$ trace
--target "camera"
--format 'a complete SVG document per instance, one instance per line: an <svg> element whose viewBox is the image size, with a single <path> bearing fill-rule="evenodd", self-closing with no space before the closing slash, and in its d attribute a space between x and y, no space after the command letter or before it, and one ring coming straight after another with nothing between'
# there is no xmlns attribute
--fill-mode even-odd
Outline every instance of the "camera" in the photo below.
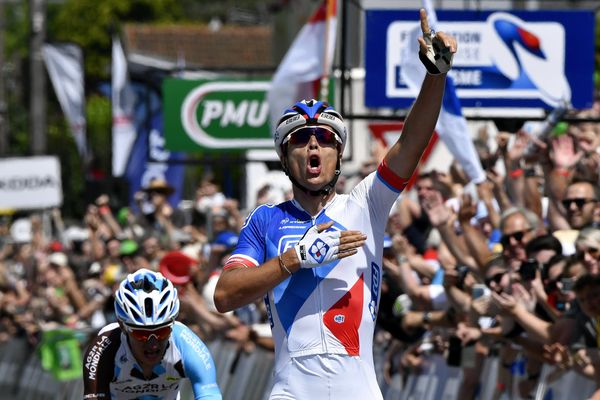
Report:
<svg viewBox="0 0 600 400"><path fill-rule="evenodd" d="M537 260L533 259L529 259L522 262L518 272L522 280L526 281L530 281L535 279L537 270L539 264Z"/></svg>
<svg viewBox="0 0 600 400"><path fill-rule="evenodd" d="M446 360L448 366L453 366L457 367L461 366L462 352L462 343L461 339L456 336L451 336L448 340L448 350Z"/></svg>
<svg viewBox="0 0 600 400"><path fill-rule="evenodd" d="M573 291L573 288L575 283L575 279L571 278L562 278L560 281L561 285L560 292L565 293Z"/></svg>
<svg viewBox="0 0 600 400"><path fill-rule="evenodd" d="M486 285L482 284L475 284L474 286L473 284L471 296L473 300L475 300L482 297L489 296L491 292L489 288Z"/></svg>

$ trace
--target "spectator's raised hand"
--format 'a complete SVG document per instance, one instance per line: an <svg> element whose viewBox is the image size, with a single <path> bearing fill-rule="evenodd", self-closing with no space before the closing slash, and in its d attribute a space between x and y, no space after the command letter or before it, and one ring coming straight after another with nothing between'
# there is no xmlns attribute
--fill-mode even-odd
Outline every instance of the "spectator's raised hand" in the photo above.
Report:
<svg viewBox="0 0 600 400"><path fill-rule="evenodd" d="M397 255L403 255L407 257L412 256L416 254L416 250L402 234L396 233L392 238L392 245L394 250Z"/></svg>
<svg viewBox="0 0 600 400"><path fill-rule="evenodd" d="M582 157L584 153L581 151L576 152L573 138L568 135L562 135L552 140L551 145L550 159L552 162L555 168L564 169L569 169L576 165Z"/></svg>
<svg viewBox="0 0 600 400"><path fill-rule="evenodd" d="M456 268L446 268L444 271L443 282L443 286L447 288L452 287L459 286L460 280L459 274Z"/></svg>
<svg viewBox="0 0 600 400"><path fill-rule="evenodd" d="M491 170L486 171L486 176L489 182L491 182L495 190L503 190L504 183L505 177L497 172L497 171L493 169L489 169Z"/></svg>
<svg viewBox="0 0 600 400"><path fill-rule="evenodd" d="M463 345L465 345L480 339L482 335L480 328L468 326L465 323L459 322L455 334L461 341Z"/></svg>
<svg viewBox="0 0 600 400"><path fill-rule="evenodd" d="M523 131L519 131L516 135L515 139L512 145L508 150L506 154L508 160L512 163L517 163L523 158L528 144L530 140L529 136Z"/></svg>
<svg viewBox="0 0 600 400"><path fill-rule="evenodd" d="M499 151L505 154L508 150L508 145L510 140L511 134L507 132L502 131L497 133L496 140L497 146Z"/></svg>
<svg viewBox="0 0 600 400"><path fill-rule="evenodd" d="M524 306L527 310L531 312L535 307L536 299L521 283L517 282L511 285L513 295L520 304Z"/></svg>
<svg viewBox="0 0 600 400"><path fill-rule="evenodd" d="M493 193L494 183L488 180L488 181L481 182L481 183L477 185L477 191L479 199L480 199L486 204L491 204L494 198L494 197ZM489 171L488 174L490 173Z"/></svg>
<svg viewBox="0 0 600 400"><path fill-rule="evenodd" d="M445 205L441 193L437 191L433 191L427 195L423 202L423 206L426 213L432 225L436 227L447 224L451 217L451 213L449 209Z"/></svg>
<svg viewBox="0 0 600 400"><path fill-rule="evenodd" d="M502 313L508 315L513 315L518 303L515 297L511 295L506 293L501 293L499 294L492 291L491 295L493 300L500 308Z"/></svg>
<svg viewBox="0 0 600 400"><path fill-rule="evenodd" d="M476 215L477 208L477 204L473 200L471 196L467 194L463 194L461 197L461 204L458 213L458 220L462 223L469 223L472 218Z"/></svg>
<svg viewBox="0 0 600 400"><path fill-rule="evenodd" d="M570 368L573 364L573 359L568 348L560 343L555 343L548 345L543 346L543 356L544 360L550 364L559 366L561 369L565 369Z"/></svg>

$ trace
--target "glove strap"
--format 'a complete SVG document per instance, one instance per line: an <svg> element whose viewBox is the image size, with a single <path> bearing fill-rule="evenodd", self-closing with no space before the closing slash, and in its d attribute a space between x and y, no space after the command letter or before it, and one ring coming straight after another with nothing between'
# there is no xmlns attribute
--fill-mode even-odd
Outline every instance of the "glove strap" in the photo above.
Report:
<svg viewBox="0 0 600 400"><path fill-rule="evenodd" d="M441 74L441 72L438 68L426 55L419 51L419 58L426 68L429 74L433 75L437 75Z"/></svg>

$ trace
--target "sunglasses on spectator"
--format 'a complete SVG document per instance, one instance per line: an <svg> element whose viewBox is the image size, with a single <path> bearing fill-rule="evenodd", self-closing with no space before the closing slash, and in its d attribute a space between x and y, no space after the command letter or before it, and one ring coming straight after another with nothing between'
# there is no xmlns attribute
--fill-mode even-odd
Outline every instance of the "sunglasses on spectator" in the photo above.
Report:
<svg viewBox="0 0 600 400"><path fill-rule="evenodd" d="M592 247L587 247L585 248L578 248L576 252L576 255L579 260L584 260L585 257L585 253L588 253L591 257L595 259L599 259L600 257L600 249Z"/></svg>
<svg viewBox="0 0 600 400"><path fill-rule="evenodd" d="M585 205L592 202L596 202L597 200L596 199L586 198L573 198L569 199L563 199L562 202L563 206L567 209L570 209L572 203L575 203L577 209L580 209Z"/></svg>
<svg viewBox="0 0 600 400"><path fill-rule="evenodd" d="M510 234L505 234L501 236L500 242L504 248L510 245L510 239L512 238L518 242L521 243L525 235L526 234L533 230L532 229L528 229L526 230L514 232Z"/></svg>
<svg viewBox="0 0 600 400"><path fill-rule="evenodd" d="M310 140L313 135L314 135L320 145L334 145L338 143L337 135L332 131L324 127L304 127L288 135L284 142L292 145L305 146Z"/></svg>
<svg viewBox="0 0 600 400"><path fill-rule="evenodd" d="M151 329L134 328L129 326L125 325L125 329L129 335L135 339L135 340L144 342L150 340L153 336L159 341L167 339L170 335L172 331L171 325L164 326L159 328Z"/></svg>
<svg viewBox="0 0 600 400"><path fill-rule="evenodd" d="M484 279L484 284L485 282L486 286L490 287L491 283L493 282L498 285L499 285L503 277L506 273L507 272L500 272Z"/></svg>

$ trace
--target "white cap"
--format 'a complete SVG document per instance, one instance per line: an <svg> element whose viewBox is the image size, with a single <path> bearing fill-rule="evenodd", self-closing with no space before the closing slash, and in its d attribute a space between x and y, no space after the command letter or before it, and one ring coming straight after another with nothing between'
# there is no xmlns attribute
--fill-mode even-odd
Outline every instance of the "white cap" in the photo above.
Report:
<svg viewBox="0 0 600 400"><path fill-rule="evenodd" d="M49 263L55 265L64 267L68 265L68 261L67 257L64 253L60 252L56 252L49 255L48 259Z"/></svg>

